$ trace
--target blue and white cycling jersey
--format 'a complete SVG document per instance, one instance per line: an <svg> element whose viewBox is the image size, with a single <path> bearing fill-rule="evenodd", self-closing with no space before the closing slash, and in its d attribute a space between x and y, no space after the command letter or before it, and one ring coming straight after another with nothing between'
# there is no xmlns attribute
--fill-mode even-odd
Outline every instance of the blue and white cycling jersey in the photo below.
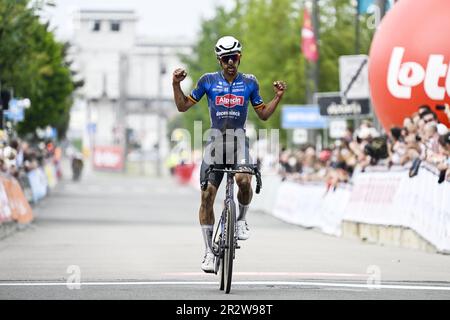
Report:
<svg viewBox="0 0 450 320"><path fill-rule="evenodd" d="M259 85L256 78L252 75L239 73L232 83L228 83L221 72L204 74L199 80L196 87L190 94L189 99L196 103L206 94L208 98L208 104L211 121L211 128L222 130L227 129L245 129L245 125L248 113L248 103L250 102L255 109L263 108L264 104L259 92Z"/></svg>

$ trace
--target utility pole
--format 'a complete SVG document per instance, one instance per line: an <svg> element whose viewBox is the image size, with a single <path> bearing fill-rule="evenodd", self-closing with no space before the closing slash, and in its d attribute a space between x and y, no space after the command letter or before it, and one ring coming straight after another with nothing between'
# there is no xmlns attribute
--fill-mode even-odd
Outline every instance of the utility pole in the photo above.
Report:
<svg viewBox="0 0 450 320"><path fill-rule="evenodd" d="M0 113L0 130L3 130L5 127L5 118L4 111L9 109L9 104L10 100L13 96L13 89L7 90L9 89L2 89L1 84L0 85L0 108L1 106Z"/></svg>
<svg viewBox="0 0 450 320"><path fill-rule="evenodd" d="M376 27L378 28L378 27L387 11L388 0L375 0L375 4L378 8L379 12L379 17L380 17ZM376 116L373 109L373 106L371 106L371 111L374 122L375 127L379 130L382 128L378 118Z"/></svg>
<svg viewBox="0 0 450 320"><path fill-rule="evenodd" d="M313 64L313 89L311 93L310 92L311 98L311 104L313 101L313 94L319 91L319 78L320 56L320 51L319 51L320 45L320 33L319 18L320 14L319 9L318 0L313 0L312 10L313 28L317 47L316 49L319 53L317 61ZM320 149L323 147L322 134L325 138L328 134L327 129L322 129L318 137L320 136Z"/></svg>
<svg viewBox="0 0 450 320"><path fill-rule="evenodd" d="M162 53L163 48L159 46L158 51L158 73L157 96L157 138L157 149L156 147L157 154L156 169L157 177L161 177L162 173L162 160L161 149L162 143L164 139L162 130L163 126L162 121L164 120L163 113L161 109L162 101L163 76L165 72L165 68L163 64L163 51Z"/></svg>
<svg viewBox="0 0 450 320"><path fill-rule="evenodd" d="M375 4L376 4L380 11L380 21L384 16L387 10L387 1L389 0L375 0Z"/></svg>
<svg viewBox="0 0 450 320"><path fill-rule="evenodd" d="M317 46L317 50L319 51L320 36L319 31L319 11L318 0L313 0L313 10L312 8L313 16L313 28ZM319 90L318 85L319 87L319 74L320 56L320 52L317 60L314 65L314 69L313 78L314 79L313 94Z"/></svg>
<svg viewBox="0 0 450 320"><path fill-rule="evenodd" d="M360 52L360 19L359 4L359 0L358 3L356 7L355 24L355 54L359 54Z"/></svg>
<svg viewBox="0 0 450 320"><path fill-rule="evenodd" d="M128 72L129 68L128 63L128 56L124 53L120 53L119 72L119 93L120 91L119 99L119 103L117 113L117 120L116 118L117 129L119 132L119 144L122 148L123 158L123 173L127 172L126 171L127 157L127 135L126 116L127 112L126 111L127 98Z"/></svg>

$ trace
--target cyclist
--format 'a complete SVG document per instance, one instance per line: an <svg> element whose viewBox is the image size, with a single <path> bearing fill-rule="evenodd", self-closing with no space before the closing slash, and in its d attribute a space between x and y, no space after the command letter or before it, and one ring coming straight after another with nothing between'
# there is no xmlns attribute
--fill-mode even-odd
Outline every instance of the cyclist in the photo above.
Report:
<svg viewBox="0 0 450 320"><path fill-rule="evenodd" d="M226 36L219 39L215 46L215 53L222 71L203 74L189 96L185 96L179 83L186 78L187 74L183 68L176 69L173 74L173 85L174 99L179 112L185 112L194 105L206 94L208 98L208 104L212 129L217 129L224 134L225 128L228 135L229 129L245 131L248 109L248 102L250 102L259 118L265 121L272 115L280 101L286 89L286 83L282 81L274 81L275 96L269 103L265 104L259 93L259 84L254 75L239 73L238 69L242 55L242 44L232 36ZM214 256L212 252L212 240L214 221L214 215L213 206L217 191L223 177L223 173L212 173L209 177L208 187L201 195L201 205L199 211L199 216L205 247L205 254L201 267L204 272L214 272ZM235 180L239 190L237 195L239 206L239 212L237 220L237 235L239 240L245 240L249 238L249 230L246 220L246 215L252 196L251 180L252 176L248 174L235 174ZM209 162L205 153L201 168L201 181L203 181ZM239 163L248 163L248 138L243 145L239 146L245 148L245 159L238 159ZM218 152L217 146L212 148ZM212 142L208 140L207 147Z"/></svg>

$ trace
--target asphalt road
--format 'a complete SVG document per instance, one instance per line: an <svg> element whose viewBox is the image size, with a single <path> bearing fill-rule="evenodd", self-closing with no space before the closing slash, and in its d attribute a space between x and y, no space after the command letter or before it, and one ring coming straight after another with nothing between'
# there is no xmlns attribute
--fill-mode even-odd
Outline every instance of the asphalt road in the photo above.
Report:
<svg viewBox="0 0 450 320"><path fill-rule="evenodd" d="M177 185L174 181L102 173L85 176L81 182L64 181L35 210L36 221L28 228L0 241L0 299L121 299L188 300L227 299L239 300L316 299L450 299L450 256L428 253L407 249L374 245L325 235L282 222L266 214L249 211L248 218L252 234L249 240L242 242L236 256L232 292L228 296L218 290L218 276L203 273L200 268L203 251L203 242L198 222L199 192L191 187ZM216 213L220 212L220 200L216 204Z"/></svg>

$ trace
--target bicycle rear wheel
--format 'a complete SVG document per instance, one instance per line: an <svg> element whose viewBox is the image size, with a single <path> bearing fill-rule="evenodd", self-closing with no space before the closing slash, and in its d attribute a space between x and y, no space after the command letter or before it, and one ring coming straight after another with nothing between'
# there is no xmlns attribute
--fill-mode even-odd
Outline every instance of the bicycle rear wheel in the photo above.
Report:
<svg viewBox="0 0 450 320"><path fill-rule="evenodd" d="M235 220L236 218L235 205L233 201L229 201L227 205L226 224L226 235L225 242L226 246L224 251L223 264L223 269L224 287L225 293L229 293L231 289L232 276L234 255L235 245Z"/></svg>

